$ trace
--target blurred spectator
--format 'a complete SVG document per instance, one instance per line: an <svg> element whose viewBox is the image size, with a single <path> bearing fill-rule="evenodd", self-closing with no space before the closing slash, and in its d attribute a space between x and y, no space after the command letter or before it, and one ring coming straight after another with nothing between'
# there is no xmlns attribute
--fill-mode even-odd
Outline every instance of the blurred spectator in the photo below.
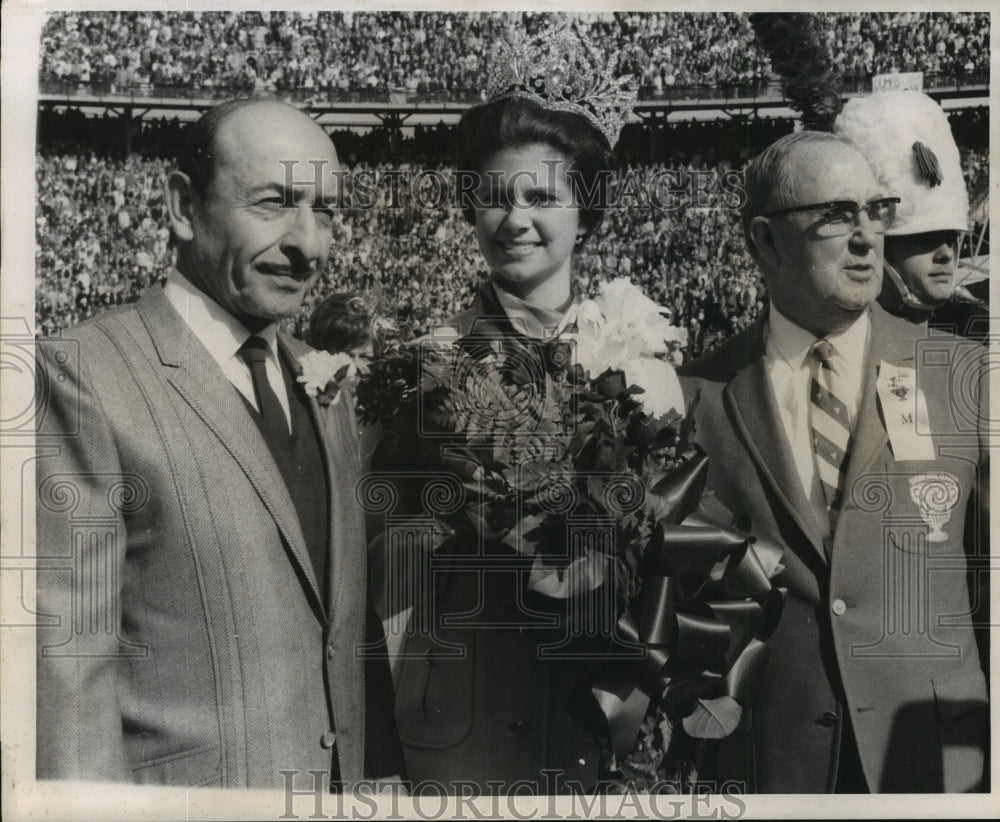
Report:
<svg viewBox="0 0 1000 822"><path fill-rule="evenodd" d="M342 292L330 295L320 300L312 311L305 339L314 348L332 353L342 353L369 358L373 355L372 317L366 307L364 297L352 292Z"/></svg>

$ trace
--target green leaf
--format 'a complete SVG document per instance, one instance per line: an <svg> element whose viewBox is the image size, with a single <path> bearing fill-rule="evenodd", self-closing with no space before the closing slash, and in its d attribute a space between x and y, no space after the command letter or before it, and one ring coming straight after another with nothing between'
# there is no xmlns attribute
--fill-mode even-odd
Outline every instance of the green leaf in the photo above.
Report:
<svg viewBox="0 0 1000 822"><path fill-rule="evenodd" d="M686 732L694 738L711 739L721 739L731 734L737 727L742 716L742 708L737 701L728 695L713 699L699 699L693 713L683 719L683 725Z"/></svg>

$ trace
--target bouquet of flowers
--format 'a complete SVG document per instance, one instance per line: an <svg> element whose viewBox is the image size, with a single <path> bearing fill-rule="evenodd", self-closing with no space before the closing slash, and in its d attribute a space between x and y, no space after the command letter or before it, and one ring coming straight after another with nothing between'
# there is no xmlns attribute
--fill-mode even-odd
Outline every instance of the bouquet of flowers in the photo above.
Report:
<svg viewBox="0 0 1000 822"><path fill-rule="evenodd" d="M569 605L595 601L595 592L610 592L613 619L603 626L605 660L592 684L591 692L606 720L610 754L605 766L615 782L641 788L692 774L697 746L679 744L676 739L722 737L739 724L749 684L764 662L764 639L780 615L781 595L769 582L778 572L780 553L754 542L747 533L708 520L700 510L708 460L695 441L671 359L686 340L659 312L657 306L625 279L606 284L598 298L578 303L547 342L478 328L462 338L431 338L395 350L375 361L356 387L361 422L384 427L383 449L403 449L417 462L432 461L458 478L466 492L460 504L445 505L437 515L443 534L471 528L482 538L504 544L530 565L526 586L531 595Z"/></svg>

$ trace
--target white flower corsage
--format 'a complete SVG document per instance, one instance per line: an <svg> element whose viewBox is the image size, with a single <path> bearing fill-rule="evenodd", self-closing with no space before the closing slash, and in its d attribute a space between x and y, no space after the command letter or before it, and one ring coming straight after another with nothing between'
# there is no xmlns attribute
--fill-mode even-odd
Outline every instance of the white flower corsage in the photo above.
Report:
<svg viewBox="0 0 1000 822"><path fill-rule="evenodd" d="M585 300L576 305L571 328L564 330L559 336L575 341L577 362L594 378L608 368L624 371L627 384L640 386L644 393L636 397L653 417L659 417L671 411L684 414L683 395L670 356L686 343L686 331L675 327L661 314L659 307L625 277L602 284L598 298Z"/></svg>
<svg viewBox="0 0 1000 822"><path fill-rule="evenodd" d="M356 384L363 368L355 358L345 353L332 354L324 351L311 351L297 359L302 370L296 381L302 383L307 396L314 396L321 405L328 406L339 401L341 391L352 389Z"/></svg>

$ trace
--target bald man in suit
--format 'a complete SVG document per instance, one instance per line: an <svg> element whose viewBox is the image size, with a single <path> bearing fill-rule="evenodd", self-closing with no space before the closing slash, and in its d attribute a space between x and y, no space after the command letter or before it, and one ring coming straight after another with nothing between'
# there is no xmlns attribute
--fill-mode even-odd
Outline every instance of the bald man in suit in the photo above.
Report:
<svg viewBox="0 0 1000 822"><path fill-rule="evenodd" d="M381 643L381 629L367 601L364 523L355 495L360 449L350 396L328 403L298 379L310 347L278 331L275 322L296 312L324 269L329 253L339 165L331 140L309 117L281 102L256 99L220 104L191 126L164 189L177 251L176 266L137 303L100 315L40 349L44 399L40 402L37 469L39 549L37 767L38 778L251 788L340 789L367 777L391 777L402 770L387 663L362 652Z"/></svg>

